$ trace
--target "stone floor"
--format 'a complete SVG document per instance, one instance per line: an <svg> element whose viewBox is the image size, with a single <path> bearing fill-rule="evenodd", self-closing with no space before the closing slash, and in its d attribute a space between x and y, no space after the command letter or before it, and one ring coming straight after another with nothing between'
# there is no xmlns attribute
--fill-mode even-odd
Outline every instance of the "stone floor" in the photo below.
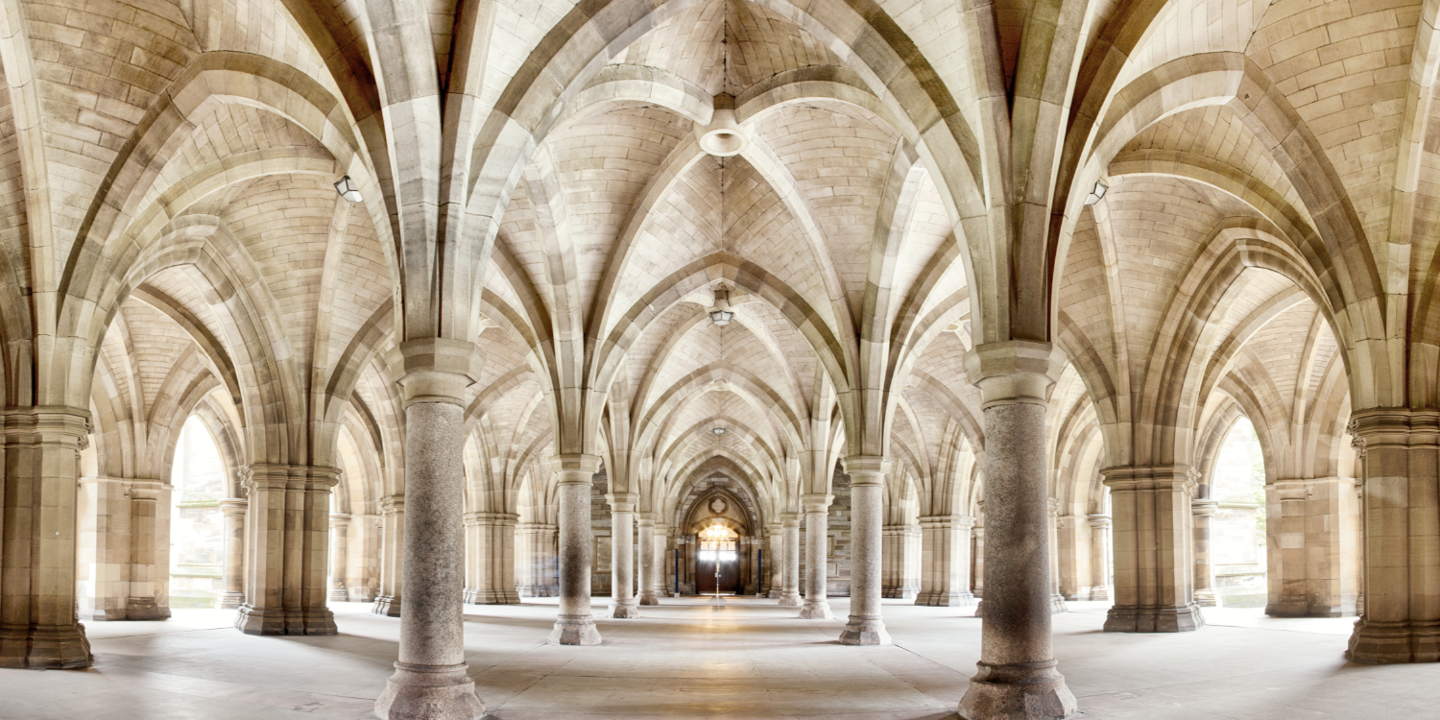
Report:
<svg viewBox="0 0 1440 720"><path fill-rule="evenodd" d="M667 601L638 620L599 621L606 643L589 649L543 645L556 608L545 604L467 608L467 648L477 687L494 720L578 720L589 718L847 718L851 720L949 719L978 657L979 623L965 611L886 604L887 618L896 646L852 649L835 643L842 621L801 621L764 599ZM164 623L90 623L96 666L86 671L0 671L0 717L9 720L95 718L110 720L251 720L283 718L368 718L374 695L383 687L396 651L399 620L370 615L365 604L336 604L340 637L264 638L245 636L230 629L230 612L185 609ZM1440 665L1370 666L1347 664L1341 656L1352 620L1268 619L1255 610L1207 609L1210 627L1184 635L1125 635L1100 633L1105 605L1071 602L1072 612L1056 617L1056 652L1085 719L1176 719L1181 720L1331 718L1436 719L1434 688L1440 684ZM834 599L836 617L845 617L847 601Z"/></svg>

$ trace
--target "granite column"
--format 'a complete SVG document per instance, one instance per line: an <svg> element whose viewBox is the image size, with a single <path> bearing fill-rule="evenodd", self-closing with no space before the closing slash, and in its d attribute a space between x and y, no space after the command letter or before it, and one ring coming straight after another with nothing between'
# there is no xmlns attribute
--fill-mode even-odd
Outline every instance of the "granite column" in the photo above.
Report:
<svg viewBox="0 0 1440 720"><path fill-rule="evenodd" d="M560 592L559 614L549 639L550 644L573 645L595 645L602 642L591 612L591 576L593 537L591 526L591 501L593 477L601 465L598 455L556 455L550 462L557 479L559 508L559 558Z"/></svg>
<svg viewBox="0 0 1440 720"><path fill-rule="evenodd" d="M805 494L801 498L805 515L806 531L805 550L806 554L805 599L799 617L806 619L828 619L834 617L828 602L828 508L833 499L831 494Z"/></svg>
<svg viewBox="0 0 1440 720"><path fill-rule="evenodd" d="M891 469L891 460L876 456L857 456L845 459L845 467L851 480L852 548L850 613L847 624L840 636L840 643L847 645L883 645L892 643L883 621L881 579L884 481Z"/></svg>

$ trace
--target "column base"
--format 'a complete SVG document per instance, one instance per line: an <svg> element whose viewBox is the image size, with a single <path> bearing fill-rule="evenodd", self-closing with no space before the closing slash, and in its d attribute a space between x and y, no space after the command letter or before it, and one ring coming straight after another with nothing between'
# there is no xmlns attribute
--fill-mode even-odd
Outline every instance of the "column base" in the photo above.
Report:
<svg viewBox="0 0 1440 720"><path fill-rule="evenodd" d="M1089 596L1089 600L1094 601L1107 601L1111 599L1110 587L1106 586L1099 586L1097 587L1092 587Z"/></svg>
<svg viewBox="0 0 1440 720"><path fill-rule="evenodd" d="M328 596L328 600L334 602L348 602L350 598L349 590L342 588L335 588L330 590Z"/></svg>
<svg viewBox="0 0 1440 720"><path fill-rule="evenodd" d="M799 615L800 619L833 619L833 614L827 600L813 601L806 599Z"/></svg>
<svg viewBox="0 0 1440 720"><path fill-rule="evenodd" d="M235 622L236 629L247 635L336 635L338 631L331 612L325 608L293 609L265 609L246 604L240 607Z"/></svg>
<svg viewBox="0 0 1440 720"><path fill-rule="evenodd" d="M587 615L580 616L560 615L548 639L548 644L559 645L567 645L590 646L600 644L602 640L591 616Z"/></svg>
<svg viewBox="0 0 1440 720"><path fill-rule="evenodd" d="M1214 590L1197 590L1194 595L1194 602L1200 607L1220 607L1221 600Z"/></svg>
<svg viewBox="0 0 1440 720"><path fill-rule="evenodd" d="M154 597L132 597L127 599L126 606L126 619L134 621L146 621L167 620L172 616L169 607L161 607Z"/></svg>
<svg viewBox="0 0 1440 720"><path fill-rule="evenodd" d="M969 592L924 592L915 597L915 606L963 607L967 607L976 605L976 598Z"/></svg>
<svg viewBox="0 0 1440 720"><path fill-rule="evenodd" d="M245 601L245 597L243 593L237 592L232 593L228 592L221 594L217 600L216 605L216 609L236 609L242 606Z"/></svg>
<svg viewBox="0 0 1440 720"><path fill-rule="evenodd" d="M1051 610L1052 614L1060 614L1068 612L1068 607L1064 598L1063 595L1057 594L1051 595Z"/></svg>
<svg viewBox="0 0 1440 720"><path fill-rule="evenodd" d="M839 637L839 642L844 645L864 646L869 645L888 645L892 643L891 637L886 629L881 616L857 616L851 615L846 626Z"/></svg>
<svg viewBox="0 0 1440 720"><path fill-rule="evenodd" d="M1361 618L1356 624L1345 655L1350 661L1373 664L1385 664L1427 662L1440 662L1440 622L1381 622Z"/></svg>
<svg viewBox="0 0 1440 720"><path fill-rule="evenodd" d="M642 606L655 606L660 604L656 593L652 590L648 591L644 591L639 595L638 604Z"/></svg>
<svg viewBox="0 0 1440 720"><path fill-rule="evenodd" d="M381 595L375 599L372 609L373 614L397 618L401 616L401 598L391 596Z"/></svg>
<svg viewBox="0 0 1440 720"><path fill-rule="evenodd" d="M1055 670L1055 661L1008 665L992 665L982 662L977 663L979 670L971 680L969 688L959 703L959 715L966 720L1056 720L1070 716L1076 710L1076 699L1066 685L1063 676Z"/></svg>
<svg viewBox="0 0 1440 720"><path fill-rule="evenodd" d="M798 593L782 594L779 599L778 605L782 607L798 607L802 605L802 600Z"/></svg>
<svg viewBox="0 0 1440 720"><path fill-rule="evenodd" d="M639 618L640 614L637 601L631 600L630 601L613 604L610 609L610 617L618 619Z"/></svg>
<svg viewBox="0 0 1440 720"><path fill-rule="evenodd" d="M396 672L389 678L386 688L375 702L375 714L384 720L480 720L486 708L475 693L473 681L469 678L466 665L423 665L395 662Z"/></svg>
<svg viewBox="0 0 1440 720"><path fill-rule="evenodd" d="M519 593L514 590L506 589L491 589L489 590L480 590L466 591L464 595L464 604L491 605L519 604Z"/></svg>
<svg viewBox="0 0 1440 720"><path fill-rule="evenodd" d="M1195 631L1204 626L1203 617L1198 606L1193 603L1183 607L1169 606L1113 606L1108 613L1103 629L1106 632L1130 632L1143 633Z"/></svg>
<svg viewBox="0 0 1440 720"><path fill-rule="evenodd" d="M52 626L5 625L0 627L0 668L76 669L90 667L93 659L83 625L78 622L70 625Z"/></svg>

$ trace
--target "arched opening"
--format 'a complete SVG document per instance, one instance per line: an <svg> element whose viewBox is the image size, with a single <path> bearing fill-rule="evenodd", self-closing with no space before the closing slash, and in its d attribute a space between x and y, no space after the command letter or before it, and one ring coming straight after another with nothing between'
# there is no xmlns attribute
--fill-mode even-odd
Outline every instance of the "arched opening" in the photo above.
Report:
<svg viewBox="0 0 1440 720"><path fill-rule="evenodd" d="M213 608L224 591L224 519L219 502L227 497L225 489L225 466L215 440L199 418L193 415L185 422L177 442L171 473L169 599L171 608Z"/></svg>
<svg viewBox="0 0 1440 720"><path fill-rule="evenodd" d="M1231 607L1254 608L1266 607L1267 599L1267 575L1265 465L1259 438L1250 420L1242 416L1231 428L1217 456L1211 487L1211 500L1217 503L1211 523L1211 536L1216 594L1220 604Z"/></svg>
<svg viewBox="0 0 1440 720"><path fill-rule="evenodd" d="M717 519L697 533L696 558L696 584L698 594L737 594L739 586L739 567L737 550L739 534ZM718 497L713 502L723 502Z"/></svg>

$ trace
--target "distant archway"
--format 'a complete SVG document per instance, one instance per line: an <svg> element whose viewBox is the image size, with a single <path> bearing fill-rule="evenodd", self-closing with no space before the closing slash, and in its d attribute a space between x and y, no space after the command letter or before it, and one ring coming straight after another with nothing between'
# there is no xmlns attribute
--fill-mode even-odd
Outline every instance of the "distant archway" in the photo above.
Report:
<svg viewBox="0 0 1440 720"><path fill-rule="evenodd" d="M224 519L219 502L227 497L225 465L216 442L203 422L193 414L185 422L176 445L171 475L169 598L171 608L213 608L224 589Z"/></svg>

